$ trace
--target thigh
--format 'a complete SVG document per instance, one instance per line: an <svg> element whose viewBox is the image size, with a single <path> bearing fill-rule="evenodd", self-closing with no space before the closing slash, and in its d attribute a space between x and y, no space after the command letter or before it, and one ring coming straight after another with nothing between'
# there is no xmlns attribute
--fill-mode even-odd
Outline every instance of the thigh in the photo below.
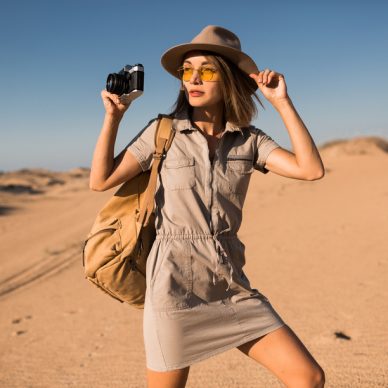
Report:
<svg viewBox="0 0 388 388"><path fill-rule="evenodd" d="M238 349L261 364L277 376L281 380L288 385L298 381L319 377L323 372L321 368L307 349L293 331L286 325L268 334L246 343L238 347Z"/></svg>
<svg viewBox="0 0 388 388"><path fill-rule="evenodd" d="M189 372L190 367L185 367L187 368L178 369L170 371L164 372L153 371L153 370L147 368L147 388L184 388L186 384Z"/></svg>

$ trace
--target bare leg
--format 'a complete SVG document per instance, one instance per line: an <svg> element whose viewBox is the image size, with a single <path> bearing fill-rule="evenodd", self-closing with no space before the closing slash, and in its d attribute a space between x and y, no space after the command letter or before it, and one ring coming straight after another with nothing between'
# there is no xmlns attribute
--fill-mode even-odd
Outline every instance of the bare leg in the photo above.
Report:
<svg viewBox="0 0 388 388"><path fill-rule="evenodd" d="M319 388L324 386L325 379L323 370L296 335L288 326L284 326L272 332L257 339L251 341L238 347L238 349L253 359L261 364L277 376L287 387L310 388Z"/></svg>
<svg viewBox="0 0 388 388"><path fill-rule="evenodd" d="M189 372L190 367L185 367L187 368L180 369L164 372L159 372L151 370L147 368L147 388L184 388L186 384Z"/></svg>

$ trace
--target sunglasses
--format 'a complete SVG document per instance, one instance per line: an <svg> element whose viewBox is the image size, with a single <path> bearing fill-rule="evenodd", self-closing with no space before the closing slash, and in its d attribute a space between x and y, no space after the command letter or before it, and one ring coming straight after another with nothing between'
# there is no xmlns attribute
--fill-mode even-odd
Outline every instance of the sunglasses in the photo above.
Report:
<svg viewBox="0 0 388 388"><path fill-rule="evenodd" d="M185 65L178 69L178 73L180 77L183 81L190 81L193 75L195 69L196 70L197 70L200 77L201 81L219 81L219 74L218 70L212 67L206 66L201 66L200 68L196 69L192 67Z"/></svg>

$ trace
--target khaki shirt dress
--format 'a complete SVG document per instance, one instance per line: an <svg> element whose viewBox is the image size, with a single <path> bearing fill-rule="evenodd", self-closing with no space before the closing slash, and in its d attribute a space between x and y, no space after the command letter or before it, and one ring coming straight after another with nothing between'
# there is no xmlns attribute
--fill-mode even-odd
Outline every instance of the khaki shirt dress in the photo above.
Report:
<svg viewBox="0 0 388 388"><path fill-rule="evenodd" d="M144 310L143 329L147 368L157 371L166 371L182 368L257 338L278 328L285 324L265 296L252 287L242 269L245 263L244 246L237 235L242 219L242 210L252 172L256 169L264 173L268 172L264 167L267 155L279 145L261 130L254 127L239 128L227 123L212 162L209 158L208 143L203 134L193 126L187 115L173 119L173 128L176 132L172 145L163 161L157 184L155 199L156 226L157 236L147 260L147 286ZM144 171L150 169L153 160L155 128L157 123L155 119L133 139L127 148L136 158Z"/></svg>

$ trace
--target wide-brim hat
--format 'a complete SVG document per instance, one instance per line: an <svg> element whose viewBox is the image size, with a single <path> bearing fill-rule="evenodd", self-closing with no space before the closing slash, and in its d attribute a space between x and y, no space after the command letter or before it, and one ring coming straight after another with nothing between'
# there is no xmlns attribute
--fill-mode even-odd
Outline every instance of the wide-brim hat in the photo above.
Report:
<svg viewBox="0 0 388 388"><path fill-rule="evenodd" d="M220 55L233 63L246 74L258 73L258 68L252 58L246 54L241 49L241 44L239 38L232 32L219 26L209 25L202 30L190 43L180 44L169 49L161 56L161 64L170 74L179 79L178 69L182 64L185 54L193 50L208 51ZM249 78L254 86L256 91L257 85L253 78Z"/></svg>

